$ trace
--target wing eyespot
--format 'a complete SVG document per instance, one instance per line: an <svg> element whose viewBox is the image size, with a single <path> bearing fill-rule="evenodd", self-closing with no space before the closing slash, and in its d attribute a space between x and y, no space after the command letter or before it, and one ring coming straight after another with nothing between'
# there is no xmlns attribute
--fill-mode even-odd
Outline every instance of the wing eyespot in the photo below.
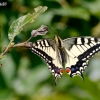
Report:
<svg viewBox="0 0 100 100"><path fill-rule="evenodd" d="M70 68L67 67L66 70L67 73L70 73L71 72Z"/></svg>
<svg viewBox="0 0 100 100"><path fill-rule="evenodd" d="M60 73L63 73L63 69L61 67L60 69Z"/></svg>

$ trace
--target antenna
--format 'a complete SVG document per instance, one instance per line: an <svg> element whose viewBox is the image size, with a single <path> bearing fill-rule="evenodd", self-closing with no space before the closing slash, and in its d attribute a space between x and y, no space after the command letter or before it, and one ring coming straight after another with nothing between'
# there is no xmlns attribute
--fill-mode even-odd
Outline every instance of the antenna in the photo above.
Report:
<svg viewBox="0 0 100 100"><path fill-rule="evenodd" d="M56 32L51 28L50 29L49 25L46 26L48 26L51 31L52 29L52 33L53 31L56 35L58 33Z"/></svg>
<svg viewBox="0 0 100 100"><path fill-rule="evenodd" d="M60 34L66 29L67 25L66 25L59 34Z"/></svg>
<svg viewBox="0 0 100 100"><path fill-rule="evenodd" d="M53 33L57 34L54 30L52 30L51 26L50 28L49 25L47 25L49 28L50 30L51 28L52 32L55 32ZM60 31L62 32L58 33L60 34L66 29L67 25L63 28L64 29Z"/></svg>

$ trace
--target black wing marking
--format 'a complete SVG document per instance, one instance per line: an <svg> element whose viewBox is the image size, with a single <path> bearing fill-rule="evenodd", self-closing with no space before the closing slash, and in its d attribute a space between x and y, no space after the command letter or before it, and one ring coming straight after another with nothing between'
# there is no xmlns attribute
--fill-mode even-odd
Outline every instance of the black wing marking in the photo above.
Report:
<svg viewBox="0 0 100 100"><path fill-rule="evenodd" d="M55 82L56 85L56 80L58 77L61 78L62 74L60 70L62 70L62 65L57 58L58 56L55 46L55 44L53 40L49 39L42 39L44 40L39 40L34 43L33 43L31 48L32 52L36 54L45 60L48 65L49 69L54 76Z"/></svg>
<svg viewBox="0 0 100 100"><path fill-rule="evenodd" d="M77 38L71 38L64 40L64 44L67 52L69 54L68 59L71 60L69 63L68 60L65 67L66 67L66 71L69 67L70 71L68 74L70 75L70 77L76 76L74 75L78 75L82 77L82 79L84 79L83 74L82 74L86 67L87 67L89 59L94 55L100 51L100 40L98 38L88 37L81 37ZM73 60L75 61L71 62Z"/></svg>

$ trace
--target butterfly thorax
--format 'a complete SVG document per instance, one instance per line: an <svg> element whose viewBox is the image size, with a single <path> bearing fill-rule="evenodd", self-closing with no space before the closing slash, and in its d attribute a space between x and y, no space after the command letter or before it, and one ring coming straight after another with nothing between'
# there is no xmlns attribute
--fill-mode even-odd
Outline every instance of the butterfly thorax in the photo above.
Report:
<svg viewBox="0 0 100 100"><path fill-rule="evenodd" d="M61 62L64 67L66 60L67 62L66 57L66 52L64 46L63 41L60 37L56 35L55 38L55 43L58 51L57 51L61 59L58 60L63 60Z"/></svg>

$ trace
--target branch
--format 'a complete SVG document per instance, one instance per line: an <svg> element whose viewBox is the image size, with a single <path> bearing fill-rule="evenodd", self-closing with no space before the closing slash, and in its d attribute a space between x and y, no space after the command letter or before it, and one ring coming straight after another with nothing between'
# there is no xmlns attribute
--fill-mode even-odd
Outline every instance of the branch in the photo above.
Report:
<svg viewBox="0 0 100 100"><path fill-rule="evenodd" d="M24 42L16 44L12 47L22 47L27 48L31 48L32 44L32 42Z"/></svg>
<svg viewBox="0 0 100 100"><path fill-rule="evenodd" d="M13 41L12 43L8 43L10 44L5 48L0 56L0 59L4 57L5 54L6 56L6 52L7 53L14 47L18 47L27 48L31 48L32 44L32 42L29 42L32 38L37 36L40 35L45 35L48 31L48 27L43 25L40 26L42 27L40 27L36 30L32 30L31 35L31 36L27 41L20 43L14 45Z"/></svg>

